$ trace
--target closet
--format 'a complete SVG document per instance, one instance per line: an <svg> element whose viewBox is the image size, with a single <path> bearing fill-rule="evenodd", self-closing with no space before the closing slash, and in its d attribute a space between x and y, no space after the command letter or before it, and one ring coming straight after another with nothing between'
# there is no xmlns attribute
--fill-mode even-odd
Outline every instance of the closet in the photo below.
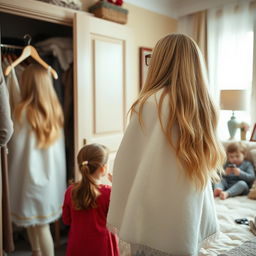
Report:
<svg viewBox="0 0 256 256"><path fill-rule="evenodd" d="M74 141L75 155L78 150L83 144L97 142L105 144L111 150L111 162L113 161L116 151L119 145L126 125L127 119L126 115L132 102L137 95L138 91L137 85L132 81L135 74L133 64L138 52L134 49L132 32L128 27L112 22L93 17L88 13L60 7L34 0L0 0L0 17L4 20L6 28L1 30L7 31L8 36L13 35L12 28L17 31L21 32L15 36L21 38L26 34L30 34L34 40L39 40L43 33L48 33L48 36L68 36L72 38L73 44L73 54L74 76L73 84L74 96ZM16 27L23 25L22 32ZM77 178L79 172L75 171L74 177Z"/></svg>
<svg viewBox="0 0 256 256"><path fill-rule="evenodd" d="M132 102L137 95L138 90L137 84L134 83L133 78L135 76L134 61L137 61L137 52L134 48L132 31L126 26L97 18L88 13L65 8L34 0L0 0L0 14L1 36L6 39L11 38L22 39L25 34L30 34L32 38L31 45L50 37L69 37L73 43L73 74L72 95L73 131L71 135L67 131L66 136L73 136L73 143L74 149L69 158L74 159L79 149L82 145L96 142L106 145L110 150L110 171L112 170L112 166L116 152L121 141L127 122L127 112ZM70 175L71 178L78 179L79 175L73 160L73 170Z"/></svg>
<svg viewBox="0 0 256 256"><path fill-rule="evenodd" d="M64 58L62 50L59 57L54 56L51 47L55 47L59 45L54 44L54 38L61 38L61 40L72 40L72 26L61 25L25 17L15 15L6 13L1 13L0 17L1 35L1 42L2 46L1 49L3 57L7 55L7 57L12 59L13 54L16 58L20 56L27 43L36 46L38 43L47 42L46 40L52 40L52 44L48 44L44 43L43 52L38 46L40 56L54 69L58 70L57 71L58 78L53 80L54 87L65 114L66 123L65 124L65 132L70 134L65 134L66 154L67 164L67 176L68 180L74 178L74 163L73 159L74 151L74 139L73 94L73 83L64 80L68 76L73 77L73 70L73 62L70 57L69 64L66 60L61 64L59 60ZM24 35L31 38L27 40L23 39ZM13 50L12 46L22 48ZM23 65L22 61L19 65ZM49 47L49 50L45 49Z"/></svg>

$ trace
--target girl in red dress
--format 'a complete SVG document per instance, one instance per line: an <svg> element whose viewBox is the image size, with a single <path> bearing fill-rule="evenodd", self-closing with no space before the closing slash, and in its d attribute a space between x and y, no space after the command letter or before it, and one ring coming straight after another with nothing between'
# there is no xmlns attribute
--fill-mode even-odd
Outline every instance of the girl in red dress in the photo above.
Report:
<svg viewBox="0 0 256 256"><path fill-rule="evenodd" d="M108 158L108 151L105 146L97 144L91 144L83 147L78 154L77 159L80 172L82 177L80 181L70 186L66 192L63 207L63 213L62 218L65 225L70 225L67 249L67 256L119 256L119 250L116 236L109 231L106 226L106 219L109 206L111 187L106 185L100 185L99 182L101 177L105 175L106 171L106 166Z"/></svg>

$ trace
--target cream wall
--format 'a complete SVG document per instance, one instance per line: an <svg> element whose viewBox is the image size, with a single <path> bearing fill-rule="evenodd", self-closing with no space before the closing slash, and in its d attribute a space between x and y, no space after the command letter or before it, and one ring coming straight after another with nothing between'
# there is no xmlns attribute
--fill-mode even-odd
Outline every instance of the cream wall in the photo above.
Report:
<svg viewBox="0 0 256 256"><path fill-rule="evenodd" d="M148 47L152 48L159 39L167 34L172 32L176 32L177 26L177 20L171 18L139 7L129 4L124 4L123 7L129 10L127 26L131 28L134 32L135 38L135 45L139 47L141 46Z"/></svg>
<svg viewBox="0 0 256 256"><path fill-rule="evenodd" d="M133 31L134 39L134 47L135 51L134 56L134 65L136 77L133 78L135 83L137 84L137 88L139 88L139 47L146 47L153 48L157 41L164 36L169 33L176 32L177 30L177 20L171 18L136 6L130 4L124 3L123 8L128 9L129 13L128 16L128 23L124 26L128 26ZM98 0L82 0L83 4L83 10L87 11L89 6L93 5Z"/></svg>
<svg viewBox="0 0 256 256"><path fill-rule="evenodd" d="M140 76L139 71L139 47L146 47L153 48L157 41L164 36L172 32L176 32L177 26L177 20L172 19L166 16L164 16L130 4L124 4L123 7L129 10L127 26L133 30L134 36L134 45L136 53L134 57L135 61L135 68L134 72L136 76L133 81L137 84L137 88L139 88L139 80Z"/></svg>

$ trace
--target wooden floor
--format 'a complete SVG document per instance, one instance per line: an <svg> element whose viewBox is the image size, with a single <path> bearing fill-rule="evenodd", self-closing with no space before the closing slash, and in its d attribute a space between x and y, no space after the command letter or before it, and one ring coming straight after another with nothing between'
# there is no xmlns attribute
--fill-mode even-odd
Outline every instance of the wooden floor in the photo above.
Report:
<svg viewBox="0 0 256 256"><path fill-rule="evenodd" d="M31 252L29 248L29 247L22 245L23 246L19 246L13 253L6 254L9 256L31 256ZM63 256L67 255L65 253L66 245L64 245L59 248L55 249L55 256Z"/></svg>
<svg viewBox="0 0 256 256"><path fill-rule="evenodd" d="M20 241L17 243L16 241L15 246L15 251L6 255L10 256L31 256L30 246L29 245L27 241ZM66 239L61 239L61 243L60 247L56 248L55 249L55 256L65 256L66 244Z"/></svg>
<svg viewBox="0 0 256 256"><path fill-rule="evenodd" d="M29 243L25 229L17 228L14 231L14 237L15 251L11 253L5 254L5 256L31 256L31 251ZM66 247L67 241L67 236L68 230L62 227L61 228L61 232L59 232L59 235L58 240L56 245L56 238L54 230L54 225L52 225L51 228L52 234L55 241L55 256L65 256Z"/></svg>

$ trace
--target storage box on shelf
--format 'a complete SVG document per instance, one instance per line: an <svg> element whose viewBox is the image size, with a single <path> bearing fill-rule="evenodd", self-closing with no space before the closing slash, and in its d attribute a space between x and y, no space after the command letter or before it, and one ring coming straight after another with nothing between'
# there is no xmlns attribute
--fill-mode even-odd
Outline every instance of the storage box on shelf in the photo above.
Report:
<svg viewBox="0 0 256 256"><path fill-rule="evenodd" d="M104 1L100 1L98 2L89 8L89 12L93 13L95 16L101 18L112 21L122 24L126 24L127 22L128 10L116 5Z"/></svg>

